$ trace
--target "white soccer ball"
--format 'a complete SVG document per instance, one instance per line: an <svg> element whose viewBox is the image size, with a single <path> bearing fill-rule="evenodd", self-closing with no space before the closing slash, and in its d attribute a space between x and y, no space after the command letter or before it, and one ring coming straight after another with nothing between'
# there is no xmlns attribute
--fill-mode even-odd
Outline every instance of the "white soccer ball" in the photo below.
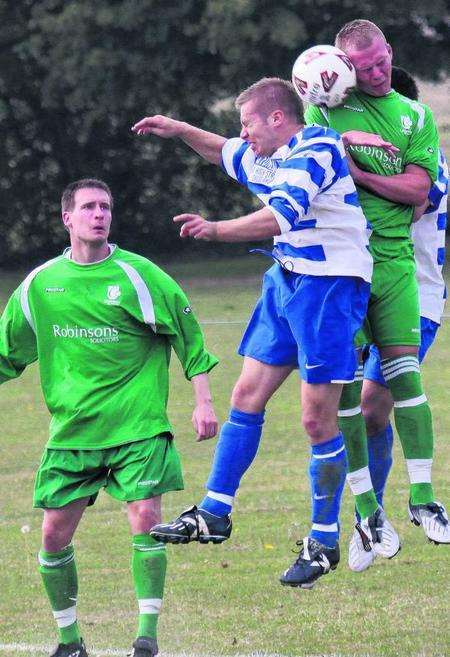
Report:
<svg viewBox="0 0 450 657"><path fill-rule="evenodd" d="M356 85L356 70L346 54L337 47L329 45L318 45L308 49L301 53L294 63L292 71L292 81L295 89L303 102L315 105L325 105L331 108L342 104L345 99Z"/></svg>

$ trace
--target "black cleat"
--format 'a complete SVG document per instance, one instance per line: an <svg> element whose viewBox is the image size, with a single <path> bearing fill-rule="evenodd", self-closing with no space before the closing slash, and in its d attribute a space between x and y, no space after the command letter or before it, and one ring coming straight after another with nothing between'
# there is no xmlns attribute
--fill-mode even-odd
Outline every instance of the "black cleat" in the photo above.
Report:
<svg viewBox="0 0 450 657"><path fill-rule="evenodd" d="M136 639L133 644L133 649L131 653L130 652L130 657L155 657L158 653L158 649L157 640L154 638L141 636Z"/></svg>
<svg viewBox="0 0 450 657"><path fill-rule="evenodd" d="M220 543L228 539L231 533L232 523L230 516L217 516L195 506L192 506L183 512L180 516L170 523L155 525L150 531L150 535L156 539L165 542L176 544L197 541L201 543Z"/></svg>
<svg viewBox="0 0 450 657"><path fill-rule="evenodd" d="M298 587L309 589L313 587L316 580L323 575L336 568L339 562L340 557L339 544L332 548L327 547L310 537L306 537L301 541L296 542L298 546L302 546L298 558L290 568L288 568L280 578L281 584L293 587Z"/></svg>
<svg viewBox="0 0 450 657"><path fill-rule="evenodd" d="M79 642L75 642L68 644L63 644L61 642L51 654L50 657L88 657L85 645L81 638Z"/></svg>

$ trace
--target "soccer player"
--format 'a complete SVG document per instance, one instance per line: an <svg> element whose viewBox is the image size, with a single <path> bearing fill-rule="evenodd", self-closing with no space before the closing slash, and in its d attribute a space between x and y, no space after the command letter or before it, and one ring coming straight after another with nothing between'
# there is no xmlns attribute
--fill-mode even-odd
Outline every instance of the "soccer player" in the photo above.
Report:
<svg viewBox="0 0 450 657"><path fill-rule="evenodd" d="M76 617L77 575L72 538L86 507L94 503L101 487L117 500L126 502L132 537L132 573L139 609L138 630L132 653L133 657L152 657L157 654L156 626L162 601L166 564L165 546L148 532L161 519L161 494L184 488L180 464L167 414L169 356L173 347L193 388L196 400L192 420L199 441L216 435L217 423L211 401L207 373L218 361L205 350L202 333L182 290L170 277L148 260L108 243L113 201L109 187L100 180L86 179L69 184L62 196L62 218L70 237L70 248L62 255L34 269L12 295L0 321L0 383L19 376L26 366L38 359L43 393L51 416L50 435L35 481L34 506L44 510L39 567L61 639L51 657L88 657ZM107 560L107 545L97 548Z"/></svg>
<svg viewBox="0 0 450 657"><path fill-rule="evenodd" d="M230 512L241 478L254 459L259 445L267 402L293 369L298 367L301 375L302 421L311 443L310 477L312 492L312 526L295 563L281 577L282 584L311 588L317 578L335 568L339 560L338 515L346 471L345 447L337 423L338 405L344 383L353 381L356 365L353 338L365 315L372 264L367 248L366 221L361 211L353 182L349 175L342 140L334 130L319 128L304 128L301 103L290 83L277 78L263 78L241 93L236 100L242 126L240 138L227 139L164 116L146 117L133 127L136 133L180 138L209 162L223 165L226 172L260 198L265 207L251 214L228 221L210 222L196 214L183 214L174 219L181 224L181 237L232 242L275 236L274 264L265 275L262 292L238 350L244 358L242 371L232 393L230 417L222 428L207 486L207 494L198 507L189 509L173 522L154 527L151 534L161 540L176 543L222 541L229 537L231 530ZM389 557L394 531L378 507L365 524L375 550Z"/></svg>
<svg viewBox="0 0 450 657"><path fill-rule="evenodd" d="M332 109L309 107L306 116L307 122L331 127L341 133L349 155L350 169L356 183L362 208L373 229L370 241L370 249L374 262L371 297L368 310L369 342L375 343L381 353L381 369L393 398L395 422L406 461L410 482L409 511L429 539L445 543L450 532L443 507L436 504L431 479L433 448L433 434L430 408L422 387L418 357L420 338L419 303L410 228L415 207L426 204L431 185L438 177L438 135L430 109L401 96L391 88L392 50L380 29L368 20L357 20L347 24L339 31L335 42L349 57L356 69L358 89L346 99L343 106ZM356 505L360 514L368 490L372 490L367 449L361 449L361 435L366 432L360 406L360 381L345 387L340 410L340 425L345 437L349 463L348 481L356 499ZM390 142L399 149L396 155L386 154L377 143L380 138ZM375 133L371 146L367 133Z"/></svg>
<svg viewBox="0 0 450 657"><path fill-rule="evenodd" d="M448 168L442 149L439 155L439 174L430 191L427 202L427 206L421 215L423 208L416 208L411 234L413 240L419 290L421 339L418 357L421 363L435 338L440 325L445 302L445 283L442 273L445 250L445 233L447 214ZM369 469L378 502L382 506L385 487L392 463L392 452L393 434L389 416L393 406L392 396L382 374L379 354L376 346L372 345L367 359L364 364L364 404L362 408L368 435ZM352 539L350 550L351 556L350 565L354 571L364 571L374 562L376 555L372 549L366 549L359 533L355 530ZM404 69L393 66L391 84L394 90L412 100L418 101L418 89L413 77ZM443 523L443 530L447 523Z"/></svg>

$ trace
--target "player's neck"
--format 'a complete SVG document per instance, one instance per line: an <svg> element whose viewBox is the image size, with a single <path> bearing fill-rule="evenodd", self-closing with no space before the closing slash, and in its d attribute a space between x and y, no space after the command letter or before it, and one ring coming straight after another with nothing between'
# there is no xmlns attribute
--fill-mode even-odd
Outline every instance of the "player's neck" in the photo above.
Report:
<svg viewBox="0 0 450 657"><path fill-rule="evenodd" d="M97 243L90 243L77 240L71 240L71 251L70 255L72 260L80 264L91 264L103 260L109 256L110 252L110 248L107 242Z"/></svg>

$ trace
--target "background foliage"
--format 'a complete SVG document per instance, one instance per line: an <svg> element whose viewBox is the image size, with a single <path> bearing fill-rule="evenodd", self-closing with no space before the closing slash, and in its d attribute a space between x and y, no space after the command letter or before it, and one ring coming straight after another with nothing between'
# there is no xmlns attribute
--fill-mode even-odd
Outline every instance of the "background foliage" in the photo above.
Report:
<svg viewBox="0 0 450 657"><path fill-rule="evenodd" d="M394 48L396 63L427 79L443 77L450 50L449 28L444 0L426 4L413 0L366 0L363 11L357 0L205 0L69 0L0 0L0 137L2 148L0 163L0 266L28 266L59 251L67 239L58 219L60 192L69 181L90 175L106 179L116 196L114 239L123 246L151 254L183 249L169 218L180 211L200 211L219 219L250 210L251 201L216 168L203 163L181 144L153 139L138 139L128 130L135 120L149 113L167 113L231 136L237 129L237 118L233 111L219 111L220 103L263 75L289 77L291 65L299 51L315 43L332 42L338 27L357 16L375 20L385 32Z"/></svg>

